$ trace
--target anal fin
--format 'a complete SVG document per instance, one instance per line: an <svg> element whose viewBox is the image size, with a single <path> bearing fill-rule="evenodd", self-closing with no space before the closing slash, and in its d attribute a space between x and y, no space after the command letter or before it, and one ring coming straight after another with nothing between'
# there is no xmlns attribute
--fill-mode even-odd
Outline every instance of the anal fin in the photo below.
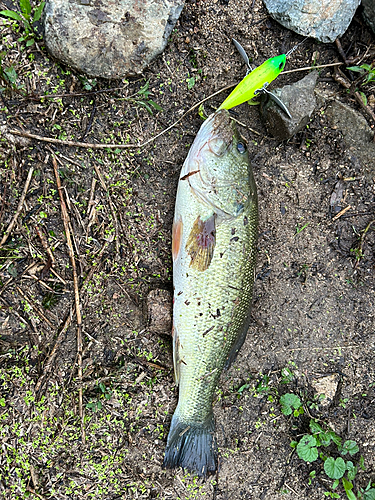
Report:
<svg viewBox="0 0 375 500"><path fill-rule="evenodd" d="M250 322L250 314L246 321L242 331L238 335L225 363L224 368L225 370L229 369L232 364L235 360L239 351L244 343L245 341Z"/></svg>

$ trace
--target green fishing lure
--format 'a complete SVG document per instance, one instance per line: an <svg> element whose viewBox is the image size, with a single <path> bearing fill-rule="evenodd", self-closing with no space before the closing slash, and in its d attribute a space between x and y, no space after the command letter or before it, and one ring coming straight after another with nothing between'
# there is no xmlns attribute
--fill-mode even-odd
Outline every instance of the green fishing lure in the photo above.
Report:
<svg viewBox="0 0 375 500"><path fill-rule="evenodd" d="M235 88L218 109L226 109L228 110L246 101L248 101L255 97L258 93L264 90L268 84L275 80L285 67L287 54L282 54L269 59L249 73Z"/></svg>

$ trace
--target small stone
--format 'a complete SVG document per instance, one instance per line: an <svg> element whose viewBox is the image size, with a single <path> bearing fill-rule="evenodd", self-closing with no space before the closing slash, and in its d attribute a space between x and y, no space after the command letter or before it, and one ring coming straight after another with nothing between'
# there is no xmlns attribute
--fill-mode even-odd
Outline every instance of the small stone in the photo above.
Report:
<svg viewBox="0 0 375 500"><path fill-rule="evenodd" d="M285 113L275 102L266 96L262 96L261 101L261 114L268 132L278 139L282 140L286 140L290 138L305 127L308 123L316 107L316 99L314 94L314 90L319 72L314 71L299 81L291 85L288 85L282 88L273 89L271 92L278 96L288 109L293 119L290 119Z"/></svg>
<svg viewBox="0 0 375 500"><path fill-rule="evenodd" d="M285 2L285 0L264 0L265 5L270 15L277 21L285 27L292 30L301 35L315 38L320 41L326 43L333 42L346 31L360 3L360 0L300 0L292 2Z"/></svg>
<svg viewBox="0 0 375 500"><path fill-rule="evenodd" d="M120 78L141 73L151 60L163 51L174 26L183 8L184 0L145 0L137 2L130 0L119 0L115 3L111 0L47 0L44 11L44 34L46 46L52 55L66 64L93 77Z"/></svg>
<svg viewBox="0 0 375 500"><path fill-rule="evenodd" d="M340 374L334 373L334 374L317 379L312 380L312 386L315 390L318 396L325 395L324 399L321 400L320 405L323 407L328 407L332 402L335 396L340 378Z"/></svg>
<svg viewBox="0 0 375 500"><path fill-rule="evenodd" d="M165 334L170 335L172 330L172 295L168 290L160 289L150 290L147 298L148 316L149 327L150 331L160 334Z"/></svg>

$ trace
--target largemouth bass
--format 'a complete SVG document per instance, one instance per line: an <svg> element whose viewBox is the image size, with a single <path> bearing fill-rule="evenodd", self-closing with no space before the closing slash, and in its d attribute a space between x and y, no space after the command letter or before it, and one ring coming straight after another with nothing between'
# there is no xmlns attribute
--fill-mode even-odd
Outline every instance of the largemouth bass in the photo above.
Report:
<svg viewBox="0 0 375 500"><path fill-rule="evenodd" d="M229 367L244 342L249 324L249 313L252 296L256 251L258 216L256 187L245 142L240 136L227 110L219 110L208 118L201 127L184 163L179 180L173 226L173 240L172 245L174 296L173 317L173 354L175 381L179 386L179 402L172 419L163 466L171 467L181 466L202 476L217 469L217 450L214 436L215 428L212 405L215 388L224 366Z"/></svg>

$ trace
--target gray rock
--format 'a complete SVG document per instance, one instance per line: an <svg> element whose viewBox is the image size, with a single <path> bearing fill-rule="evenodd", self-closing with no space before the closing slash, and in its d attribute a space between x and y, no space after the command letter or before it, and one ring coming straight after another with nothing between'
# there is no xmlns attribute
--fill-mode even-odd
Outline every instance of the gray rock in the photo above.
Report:
<svg viewBox="0 0 375 500"><path fill-rule="evenodd" d="M375 33L375 1L373 0L362 0L363 10L363 15L366 21L371 28L374 33Z"/></svg>
<svg viewBox="0 0 375 500"><path fill-rule="evenodd" d="M268 132L278 139L283 140L288 139L301 130L308 124L316 106L316 99L314 95L314 90L319 72L314 71L299 81L291 85L288 85L282 88L273 89L272 92L278 96L286 106L292 116L292 119L288 118L284 111L270 99L262 97L261 104L261 114Z"/></svg>
<svg viewBox="0 0 375 500"><path fill-rule="evenodd" d="M294 0L293 2L282 0L264 0L265 5L270 15L277 21L285 27L294 31L299 34L315 38L325 43L332 42L346 31L361 0Z"/></svg>
<svg viewBox="0 0 375 500"><path fill-rule="evenodd" d="M81 71L92 77L117 78L139 74L153 58L162 52L166 45L170 34L183 8L184 0L143 0L139 1L125 0L47 0L44 12L44 31L46 47L53 56L72 67Z"/></svg>
<svg viewBox="0 0 375 500"><path fill-rule="evenodd" d="M326 115L329 120L332 127L341 131L350 156L351 156L353 161L358 160L361 165L362 172L370 181L375 179L375 165L374 161L375 155L375 144L373 141L374 133L363 116L359 113L348 106L338 101L333 101L327 108Z"/></svg>

